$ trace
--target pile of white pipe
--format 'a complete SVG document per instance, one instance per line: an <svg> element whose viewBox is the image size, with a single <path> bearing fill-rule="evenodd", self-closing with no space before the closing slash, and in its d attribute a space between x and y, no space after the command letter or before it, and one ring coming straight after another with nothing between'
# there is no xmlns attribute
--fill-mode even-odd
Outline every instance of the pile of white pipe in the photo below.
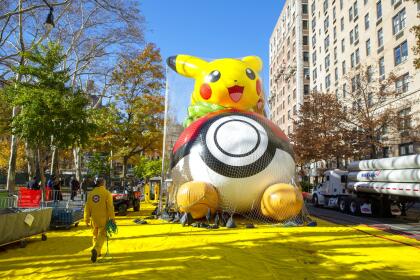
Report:
<svg viewBox="0 0 420 280"><path fill-rule="evenodd" d="M351 189L358 192L364 192L388 194L403 196L420 197L420 154L406 156L368 160L356 161L349 164L348 183L347 188Z"/></svg>

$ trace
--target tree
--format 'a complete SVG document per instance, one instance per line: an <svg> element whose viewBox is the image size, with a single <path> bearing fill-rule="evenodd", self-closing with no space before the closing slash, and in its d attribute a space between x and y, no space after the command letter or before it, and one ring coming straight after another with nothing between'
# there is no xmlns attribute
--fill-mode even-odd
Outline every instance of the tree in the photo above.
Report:
<svg viewBox="0 0 420 280"><path fill-rule="evenodd" d="M352 140L355 150L353 156L363 158L377 158L384 145L391 143L398 143L401 139L398 126L399 112L403 109L409 107L411 103L416 101L404 96L404 84L397 81L402 81L403 77L398 77L392 71L385 79L385 74L377 76L372 66L364 66L349 73L346 79L347 83L343 86L345 90L341 99L347 113L345 120L346 126L353 134ZM387 137L383 138L386 133Z"/></svg>
<svg viewBox="0 0 420 280"><path fill-rule="evenodd" d="M46 163L46 151L52 146L66 148L75 144L81 145L87 141L92 126L88 121L88 116L86 110L88 99L81 91L75 91L66 85L69 81L68 69L59 70L64 58L61 46L54 43L49 43L45 46L41 46L30 52L26 52L22 54L30 62L26 65L14 68L15 72L22 76L25 80L6 87L6 93L12 105L22 109L12 120L11 126L14 134L24 139L30 147L36 150L38 155L37 171L43 182Z"/></svg>
<svg viewBox="0 0 420 280"><path fill-rule="evenodd" d="M162 164L162 160L160 159L154 159L143 156L141 156L138 163L135 165L134 169L134 173L138 178L149 179L153 177L160 176L161 174Z"/></svg>
<svg viewBox="0 0 420 280"><path fill-rule="evenodd" d="M109 127L107 133L108 137L106 141L110 143L115 152L115 156L122 158L123 168L123 178L125 178L127 171L127 166L129 159L136 155L155 153L161 149L162 143L164 100L162 93L164 75L159 50L152 44L148 44L141 53L134 57L128 56L122 56L119 64L113 73L113 88L116 92L115 96L114 117L118 121L113 127Z"/></svg>
<svg viewBox="0 0 420 280"><path fill-rule="evenodd" d="M337 99L335 95L328 93L314 92L305 98L304 102L300 108L297 119L294 123L295 127L291 139L294 145L295 154L299 165L303 165L320 161L326 161L328 166L334 160L338 168L340 163L351 155L352 150L349 141L350 135L344 125L343 121L346 115L341 104Z"/></svg>
<svg viewBox="0 0 420 280"><path fill-rule="evenodd" d="M108 155L104 155L100 153L94 153L88 162L87 161L86 168L87 166L89 176L99 175L102 176L108 176L110 173L110 158Z"/></svg>

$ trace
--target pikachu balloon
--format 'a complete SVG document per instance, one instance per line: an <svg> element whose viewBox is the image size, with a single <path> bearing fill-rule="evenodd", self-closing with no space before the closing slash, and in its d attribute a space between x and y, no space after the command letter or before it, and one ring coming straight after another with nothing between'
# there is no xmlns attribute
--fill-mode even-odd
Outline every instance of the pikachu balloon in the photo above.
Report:
<svg viewBox="0 0 420 280"><path fill-rule="evenodd" d="M170 67L178 73L186 77L195 79L194 89L191 98L191 105L201 102L205 102L218 105L222 107L243 110L263 110L264 97L262 87L261 79L259 73L262 69L262 62L260 58L256 56L248 56L241 59L226 58L214 60L210 62L204 60L193 56L185 55L176 55L168 58L167 62Z"/></svg>
<svg viewBox="0 0 420 280"><path fill-rule="evenodd" d="M298 215L301 211L303 203L301 192L298 188L290 184L295 174L295 165L293 151L288 138L277 126L261 114L264 101L261 80L259 73L263 67L260 57L248 56L241 59L225 58L208 62L202 59L187 55L179 55L168 58L167 64L179 74L194 79L195 83L191 98L187 127L178 139L174 146L171 159L172 176L174 184L178 188L176 203L181 211L190 213L195 218L204 217L209 211L214 212L218 209L234 209L235 212L248 213L255 210L262 215L278 221L283 221Z"/></svg>

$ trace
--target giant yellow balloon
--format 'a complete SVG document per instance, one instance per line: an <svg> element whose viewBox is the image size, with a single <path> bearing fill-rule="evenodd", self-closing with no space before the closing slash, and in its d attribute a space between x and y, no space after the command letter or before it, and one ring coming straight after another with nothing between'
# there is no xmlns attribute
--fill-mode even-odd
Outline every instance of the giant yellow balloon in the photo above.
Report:
<svg viewBox="0 0 420 280"><path fill-rule="evenodd" d="M261 208L262 214L271 218L278 221L283 221L298 215L302 208L303 204L303 198L300 190L293 186L289 184L280 183L282 184L276 184L269 187L264 191L261 202Z"/></svg>
<svg viewBox="0 0 420 280"><path fill-rule="evenodd" d="M181 212L189 212L195 220L204 217L208 212L209 208L213 214L218 207L218 200L219 202L218 194L215 188L210 184L203 182L198 182L189 182L185 183L178 189L177 193L176 200Z"/></svg>

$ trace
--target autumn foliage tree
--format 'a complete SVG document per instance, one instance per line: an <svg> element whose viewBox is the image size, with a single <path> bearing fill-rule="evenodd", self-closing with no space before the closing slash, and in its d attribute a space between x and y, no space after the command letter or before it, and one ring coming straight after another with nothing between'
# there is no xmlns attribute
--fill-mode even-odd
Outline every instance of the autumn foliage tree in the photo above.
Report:
<svg viewBox="0 0 420 280"><path fill-rule="evenodd" d="M114 151L114 157L121 159L123 166L123 172L122 177L125 178L127 173L127 164L132 157L138 155L153 153L160 150L162 146L162 142L164 99L162 93L164 77L164 70L159 50L152 44L147 44L141 52L133 57L129 55L120 57L120 63L113 73L113 89L115 92L115 98L112 103L108 105L110 110L103 112L102 116L105 124L111 120L115 123L111 126L105 127L102 132L97 138L103 145Z"/></svg>
<svg viewBox="0 0 420 280"><path fill-rule="evenodd" d="M335 95L328 93L314 92L306 97L304 102L300 108L297 119L294 123L295 126L293 134L290 136L294 146L295 153L297 157L297 161L300 165L325 160L329 166L333 160L338 164L345 159L351 154L351 146L349 143L349 133L343 126L343 121L346 115L341 105L337 100Z"/></svg>

